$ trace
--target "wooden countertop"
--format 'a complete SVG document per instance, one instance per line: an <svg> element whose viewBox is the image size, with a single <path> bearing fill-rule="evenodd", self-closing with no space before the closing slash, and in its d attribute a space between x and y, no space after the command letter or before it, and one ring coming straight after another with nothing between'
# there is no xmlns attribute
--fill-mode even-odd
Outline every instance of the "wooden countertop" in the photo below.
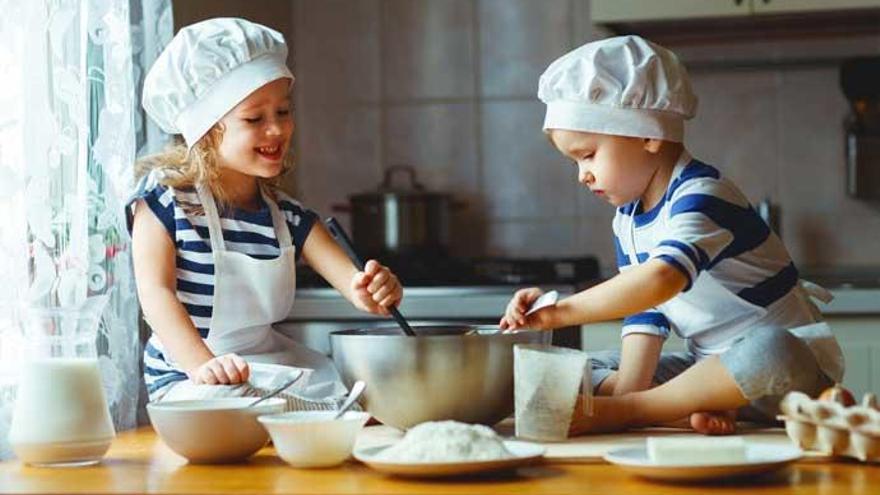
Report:
<svg viewBox="0 0 880 495"><path fill-rule="evenodd" d="M320 470L303 470L291 468L275 455L274 448L266 446L246 463L234 465L191 465L165 447L149 426L119 434L103 462L99 465L82 468L36 468L25 466L16 460L0 463L0 493L89 493L126 494L130 493L195 494L213 493L366 494L441 494L485 493L574 494L582 495L593 493L612 495L630 493L651 494L725 492L747 493L751 495L795 493L802 494L880 494L880 466L841 461L835 462L801 461L782 471L762 477L719 484L691 486L655 483L633 477L608 464L547 464L523 468L507 474L455 480L407 480L387 477L351 460L339 468Z"/></svg>

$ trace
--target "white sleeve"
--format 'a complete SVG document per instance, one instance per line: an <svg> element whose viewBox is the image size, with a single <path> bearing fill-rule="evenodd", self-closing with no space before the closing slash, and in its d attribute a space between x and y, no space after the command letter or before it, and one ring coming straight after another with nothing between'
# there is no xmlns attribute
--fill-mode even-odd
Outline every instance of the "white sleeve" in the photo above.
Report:
<svg viewBox="0 0 880 495"><path fill-rule="evenodd" d="M661 336L664 340L669 336L671 327L668 320L662 313L655 309L652 309L626 317L624 320L622 331L622 337L631 334L638 333Z"/></svg>

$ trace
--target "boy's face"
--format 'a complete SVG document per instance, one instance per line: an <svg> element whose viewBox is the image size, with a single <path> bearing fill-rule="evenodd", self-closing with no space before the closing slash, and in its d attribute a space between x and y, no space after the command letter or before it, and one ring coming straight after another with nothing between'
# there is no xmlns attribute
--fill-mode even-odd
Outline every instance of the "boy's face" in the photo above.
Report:
<svg viewBox="0 0 880 495"><path fill-rule="evenodd" d="M217 151L220 165L224 168L255 177L269 178L277 176L283 171L283 160L288 149L294 126L290 108L289 79L284 78L270 82L253 92L225 115L220 121L224 128L222 139Z"/></svg>
<svg viewBox="0 0 880 495"><path fill-rule="evenodd" d="M625 205L643 196L651 182L656 169L650 162L649 139L554 129L549 131L550 140L562 154L574 161L578 171L578 182L589 189L595 194L615 206Z"/></svg>

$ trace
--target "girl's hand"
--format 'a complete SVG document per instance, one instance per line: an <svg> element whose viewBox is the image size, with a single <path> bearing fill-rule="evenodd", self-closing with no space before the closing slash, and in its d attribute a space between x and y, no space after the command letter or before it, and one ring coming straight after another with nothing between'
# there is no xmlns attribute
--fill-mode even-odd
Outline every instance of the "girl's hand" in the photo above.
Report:
<svg viewBox="0 0 880 495"><path fill-rule="evenodd" d="M387 308L398 305L403 295L403 290L397 277L386 267L374 260L369 260L365 266L364 271L356 273L352 279L351 286L355 306L362 310L372 313L386 316L390 314Z"/></svg>
<svg viewBox="0 0 880 495"><path fill-rule="evenodd" d="M247 362L237 354L232 353L215 357L204 363L190 373L190 379L196 384L207 384L211 385L224 384L232 385L246 382L249 377L249 366Z"/></svg>
<svg viewBox="0 0 880 495"><path fill-rule="evenodd" d="M530 306L540 297L545 293L537 287L532 288L522 289L516 292L507 306L505 313L499 323L499 327L503 330L513 330L523 328L546 330L555 328L552 317L556 307L551 306L537 311L527 316L525 314Z"/></svg>

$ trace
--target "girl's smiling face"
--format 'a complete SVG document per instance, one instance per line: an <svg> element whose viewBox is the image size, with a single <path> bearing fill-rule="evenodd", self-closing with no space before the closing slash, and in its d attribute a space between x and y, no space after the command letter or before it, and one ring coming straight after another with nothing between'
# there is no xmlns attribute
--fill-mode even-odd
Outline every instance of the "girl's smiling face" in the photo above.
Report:
<svg viewBox="0 0 880 495"><path fill-rule="evenodd" d="M578 182L589 189L595 194L617 207L630 203L645 196L651 185L657 169L652 158L659 148L659 141L640 138L611 135L556 129L551 129L549 133L550 140L563 155L573 160L578 172Z"/></svg>
<svg viewBox="0 0 880 495"><path fill-rule="evenodd" d="M270 178L277 176L283 171L283 161L288 150L294 125L290 107L290 79L282 78L266 84L249 95L225 115L219 122L223 129L222 139L217 149L218 163L224 170L232 175L241 174L253 177Z"/></svg>

